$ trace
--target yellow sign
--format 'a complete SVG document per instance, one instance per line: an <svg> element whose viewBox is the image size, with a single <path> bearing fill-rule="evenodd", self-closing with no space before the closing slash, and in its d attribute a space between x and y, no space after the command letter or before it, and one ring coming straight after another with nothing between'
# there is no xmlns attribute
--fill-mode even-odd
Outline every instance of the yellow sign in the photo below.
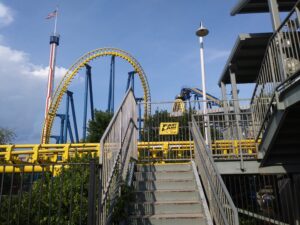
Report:
<svg viewBox="0 0 300 225"><path fill-rule="evenodd" d="M160 126L159 135L177 135L179 130L179 123L177 122L172 122L168 123L162 122L164 123L160 123Z"/></svg>

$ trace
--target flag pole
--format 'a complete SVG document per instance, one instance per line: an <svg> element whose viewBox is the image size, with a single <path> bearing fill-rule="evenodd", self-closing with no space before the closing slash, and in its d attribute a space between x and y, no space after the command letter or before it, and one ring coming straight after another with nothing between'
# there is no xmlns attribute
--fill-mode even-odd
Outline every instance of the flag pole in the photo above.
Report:
<svg viewBox="0 0 300 225"><path fill-rule="evenodd" d="M54 35L56 35L57 28L57 24L58 12L58 5L56 8L55 20L54 29Z"/></svg>

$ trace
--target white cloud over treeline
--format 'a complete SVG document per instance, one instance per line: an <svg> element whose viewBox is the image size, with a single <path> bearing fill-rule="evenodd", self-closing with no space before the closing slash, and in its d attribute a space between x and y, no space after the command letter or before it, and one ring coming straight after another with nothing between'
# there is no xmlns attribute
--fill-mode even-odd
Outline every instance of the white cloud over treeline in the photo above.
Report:
<svg viewBox="0 0 300 225"><path fill-rule="evenodd" d="M22 143L39 141L39 137L42 129L46 92L48 72L49 67L44 65L38 65L31 61L29 54L21 50L15 49L11 46L4 44L5 36L0 34L0 127L6 127L14 130L17 136L16 142ZM11 9L0 2L0 29L10 24L15 20ZM60 79L67 71L64 67L56 67L56 79Z"/></svg>
<svg viewBox="0 0 300 225"><path fill-rule="evenodd" d="M11 9L2 3L0 3L0 27L6 26L10 24L14 21L13 12Z"/></svg>

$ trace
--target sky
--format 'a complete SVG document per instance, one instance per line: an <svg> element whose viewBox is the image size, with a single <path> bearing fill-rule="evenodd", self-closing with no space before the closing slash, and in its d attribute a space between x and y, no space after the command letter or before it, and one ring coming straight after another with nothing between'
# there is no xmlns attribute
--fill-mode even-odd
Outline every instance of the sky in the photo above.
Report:
<svg viewBox="0 0 300 225"><path fill-rule="evenodd" d="M128 52L136 58L142 66L148 78L152 101L159 102L173 100L182 87L201 87L199 48L199 42L195 32L201 20L211 33L204 39L207 92L220 98L221 93L217 83L224 66L238 35L242 33L250 33L269 32L272 28L269 14L244 15L230 16L230 12L237 0L220 1L216 0L112 0L45 0L41 1L33 0L0 0L0 126L14 130L17 136L15 143L38 143L40 139L44 114L49 58L49 36L53 31L54 21L44 19L58 4L59 9L58 24L58 31L60 35L60 44L58 48L55 83L59 82L69 67L81 56L91 50L104 47L114 47L122 49ZM101 58L91 63L93 76L94 104L97 109L106 110L107 105L109 70L109 58ZM131 66L121 60L116 59L116 108L124 94L128 72L132 70ZM83 109L84 71L81 71L69 88L73 91L77 116L81 117ZM136 79L136 96L141 98L142 92L138 79ZM248 90L242 97L252 97ZM64 110L63 103L59 111ZM80 128L82 120L78 119Z"/></svg>

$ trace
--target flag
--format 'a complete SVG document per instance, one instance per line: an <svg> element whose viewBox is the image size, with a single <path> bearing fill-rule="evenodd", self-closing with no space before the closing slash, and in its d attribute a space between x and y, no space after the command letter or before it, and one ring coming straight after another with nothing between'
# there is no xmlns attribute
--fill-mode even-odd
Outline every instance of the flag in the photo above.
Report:
<svg viewBox="0 0 300 225"><path fill-rule="evenodd" d="M54 12L49 13L47 17L44 19L50 19L57 16L57 10L52 11Z"/></svg>

